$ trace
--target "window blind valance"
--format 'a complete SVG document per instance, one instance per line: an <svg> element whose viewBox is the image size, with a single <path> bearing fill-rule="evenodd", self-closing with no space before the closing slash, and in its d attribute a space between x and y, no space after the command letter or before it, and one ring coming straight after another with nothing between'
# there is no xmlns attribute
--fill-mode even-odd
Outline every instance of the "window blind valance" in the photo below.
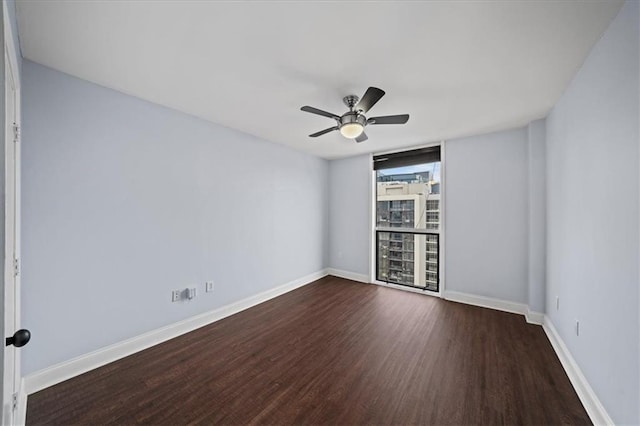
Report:
<svg viewBox="0 0 640 426"><path fill-rule="evenodd" d="M431 147L418 149L382 155L377 155L373 157L373 166L374 170L386 169L428 163L436 162L440 161L440 146Z"/></svg>

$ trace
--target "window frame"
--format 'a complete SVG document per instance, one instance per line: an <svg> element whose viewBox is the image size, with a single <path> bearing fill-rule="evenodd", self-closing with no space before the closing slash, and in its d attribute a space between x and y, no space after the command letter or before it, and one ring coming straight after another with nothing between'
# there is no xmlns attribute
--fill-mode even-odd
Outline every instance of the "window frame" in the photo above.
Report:
<svg viewBox="0 0 640 426"><path fill-rule="evenodd" d="M375 170L373 160L374 156L384 155L412 151L407 149L375 153L370 155L370 228L370 283L374 284L437 297L446 297L446 282L445 278L446 266L446 184L446 141L441 141L434 143L426 144L413 149L440 147L440 193L439 216L440 226L439 230L416 228L394 228L377 226L377 170ZM410 285L393 283L379 280L377 275L378 237L378 232L399 232L417 234L438 234L438 291L424 289Z"/></svg>

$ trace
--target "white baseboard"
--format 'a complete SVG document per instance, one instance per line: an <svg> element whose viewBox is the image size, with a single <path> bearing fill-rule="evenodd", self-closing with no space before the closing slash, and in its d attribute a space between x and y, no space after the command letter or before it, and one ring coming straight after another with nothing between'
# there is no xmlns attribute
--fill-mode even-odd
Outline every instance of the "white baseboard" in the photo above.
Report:
<svg viewBox="0 0 640 426"><path fill-rule="evenodd" d="M527 313L525 314L525 318L528 323L538 325L543 325L545 314L543 313L532 311L527 308Z"/></svg>
<svg viewBox="0 0 640 426"><path fill-rule="evenodd" d="M444 293L444 299L448 300L492 309L512 313L524 315L528 312L528 306L524 304L487 297L454 291L446 290Z"/></svg>
<svg viewBox="0 0 640 426"><path fill-rule="evenodd" d="M365 274L361 274L348 271L340 270L332 268L328 268L328 274L334 276L351 280L366 283L370 283L369 277Z"/></svg>
<svg viewBox="0 0 640 426"><path fill-rule="evenodd" d="M520 303L493 298L454 291L444 291L443 299L452 301L501 311L523 315L528 323L539 325L543 325L544 314L530 310L528 305Z"/></svg>
<svg viewBox="0 0 640 426"><path fill-rule="evenodd" d="M613 421L608 414L590 385L562 339L558 333L550 319L545 314L543 324L543 328L564 369L568 376L578 396L594 425L614 425Z"/></svg>
<svg viewBox="0 0 640 426"><path fill-rule="evenodd" d="M28 395L117 360L207 325L247 309L315 281L327 275L328 271L324 269L282 285L231 304L222 307L169 325L103 348L30 374L25 377L23 389Z"/></svg>

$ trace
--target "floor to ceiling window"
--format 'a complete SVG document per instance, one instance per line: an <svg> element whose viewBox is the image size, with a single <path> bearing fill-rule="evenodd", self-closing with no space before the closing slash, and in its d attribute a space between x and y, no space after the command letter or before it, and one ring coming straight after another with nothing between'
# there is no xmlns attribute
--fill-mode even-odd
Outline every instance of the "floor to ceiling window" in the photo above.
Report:
<svg viewBox="0 0 640 426"><path fill-rule="evenodd" d="M440 273L441 201L440 146L426 148L385 155L374 156L374 169L376 173L376 227L375 231L376 261L376 278L379 282L408 286L438 293L440 286Z"/></svg>

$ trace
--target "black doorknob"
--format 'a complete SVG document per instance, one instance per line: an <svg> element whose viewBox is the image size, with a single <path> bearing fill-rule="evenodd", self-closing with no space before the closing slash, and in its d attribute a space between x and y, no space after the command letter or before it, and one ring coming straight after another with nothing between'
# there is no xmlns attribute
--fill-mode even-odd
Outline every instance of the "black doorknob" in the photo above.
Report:
<svg viewBox="0 0 640 426"><path fill-rule="evenodd" d="M12 337L6 337L6 346L13 345L17 347L21 347L25 345L30 341L31 335L30 331L25 329L17 330Z"/></svg>

